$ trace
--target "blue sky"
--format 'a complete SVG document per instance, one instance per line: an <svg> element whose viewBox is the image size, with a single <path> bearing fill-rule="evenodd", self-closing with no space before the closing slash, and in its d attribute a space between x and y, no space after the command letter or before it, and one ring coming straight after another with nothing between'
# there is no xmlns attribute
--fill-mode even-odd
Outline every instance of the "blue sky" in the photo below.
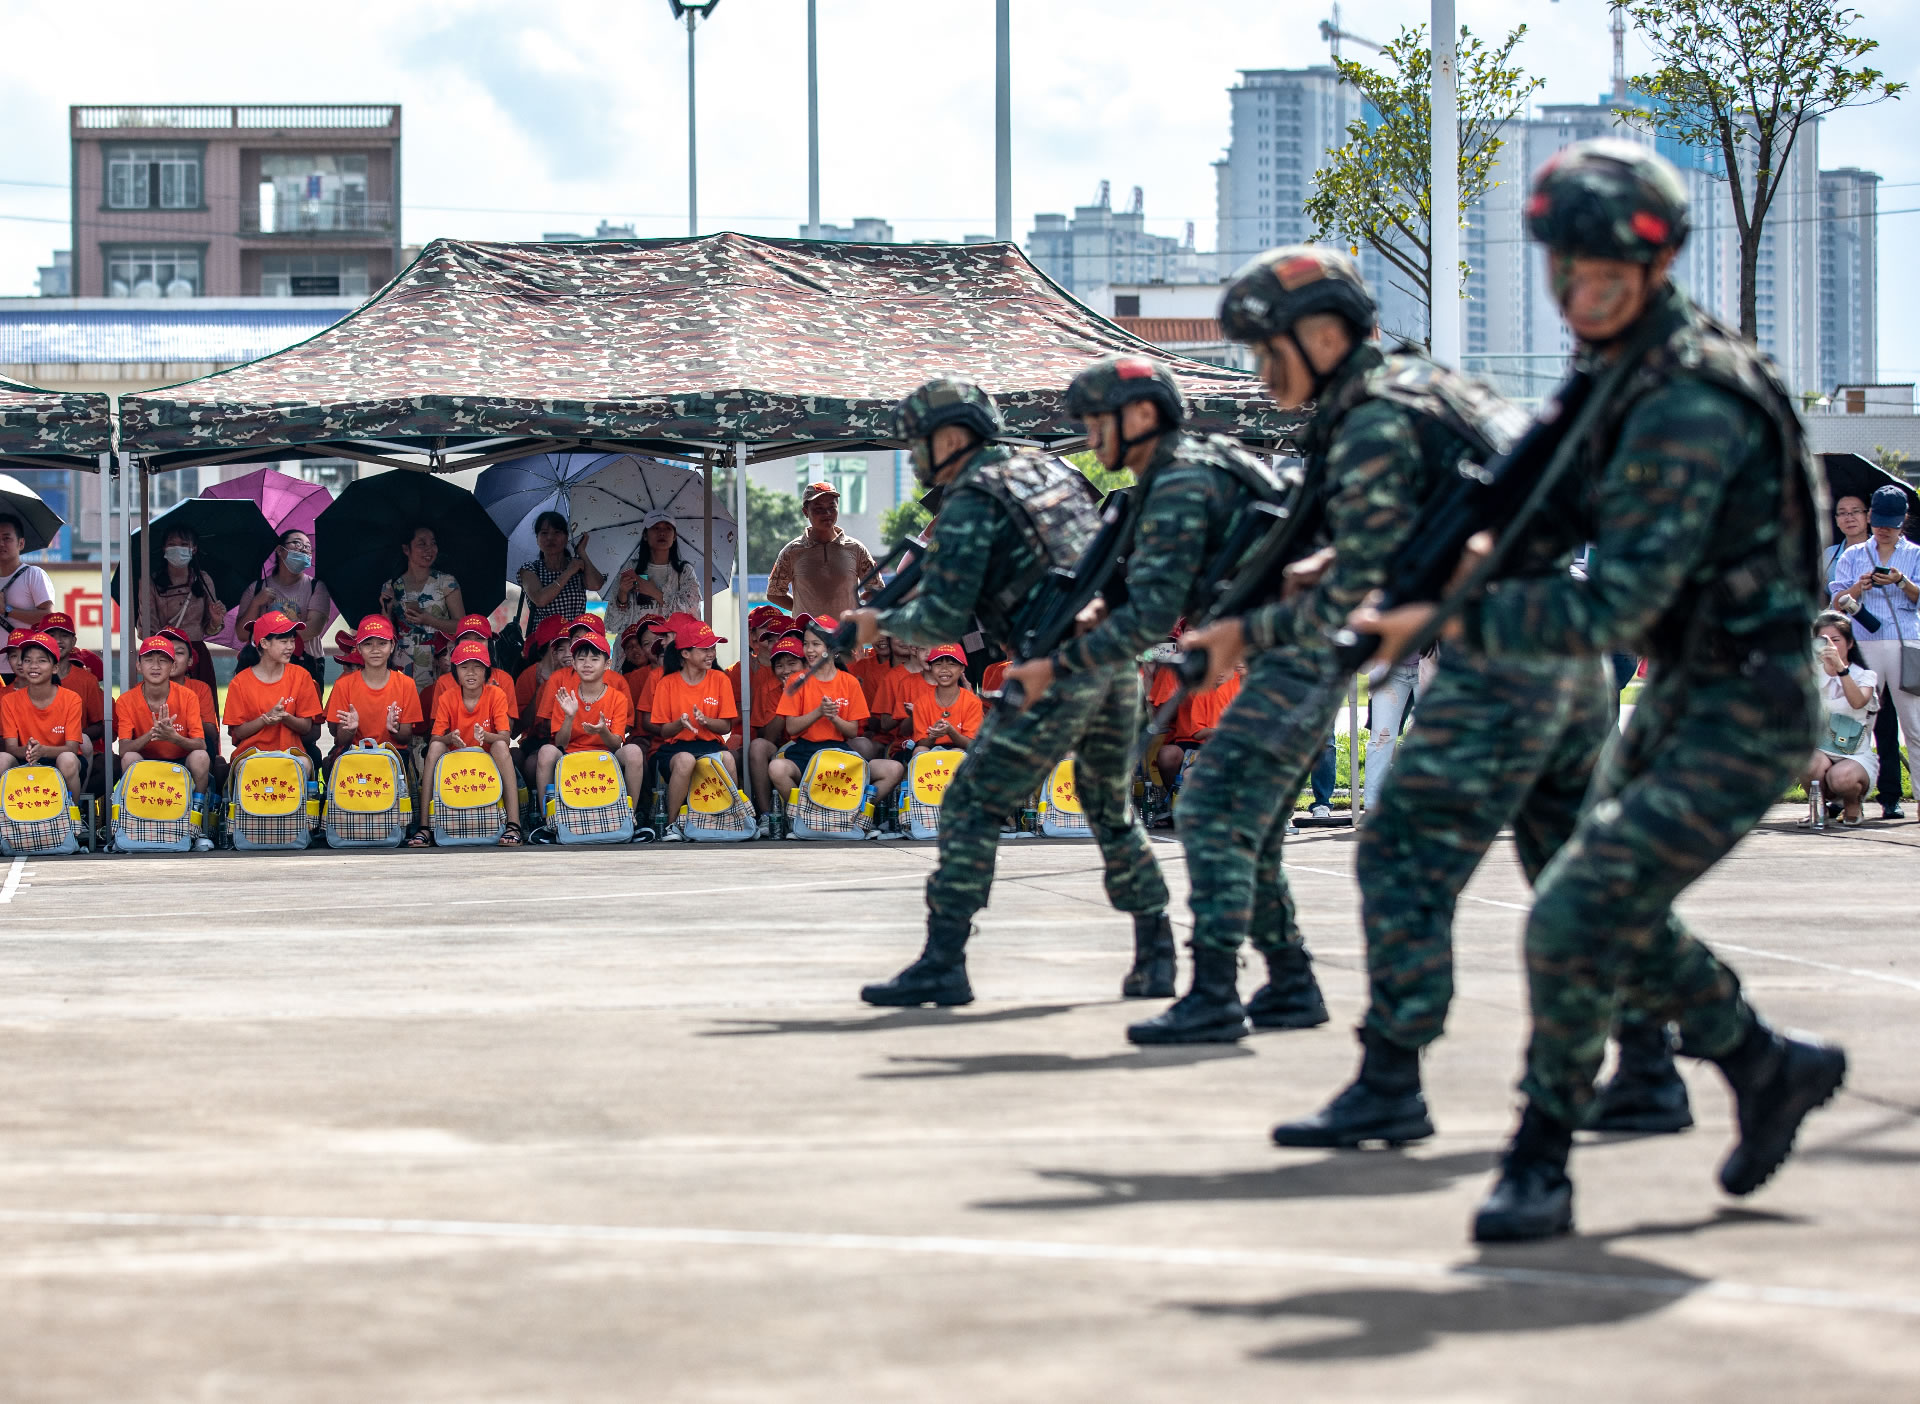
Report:
<svg viewBox="0 0 1920 1404"><path fill-rule="evenodd" d="M398 101L405 107L405 237L533 238L548 230L589 230L600 217L635 223L643 235L685 232L685 40L663 0L564 0L543 6L482 0L337 0L321 8L201 0L163 12L117 0L93 0L80 27L71 0L0 0L0 38L14 61L0 95L0 183L0 195L0 296L32 293L35 267L65 241L68 103ZM1227 90L1238 68L1298 66L1325 59L1315 26L1327 6L1255 0L1014 0L1015 234L1023 237L1034 213L1092 201L1100 179L1112 180L1117 204L1142 185L1151 228L1177 236L1193 220L1201 247L1212 246L1213 170L1227 136ZM904 240L993 230L993 0L820 0L823 219L886 216ZM725 0L699 39L702 228L792 235L806 216L805 31L803 0ZM1591 101L1607 84L1609 57L1604 0L1457 0L1461 21L1488 36L1528 21L1521 62L1548 81L1540 101ZM1883 210L1920 210L1920 97L1832 120L1822 135L1821 164L1866 166L1884 176ZM1898 254L1920 234L1920 212L1882 217L1882 378L1920 379L1920 320L1901 313L1920 299L1920 266ZM1881 39L1880 67L1920 87L1920 6L1865 3L1861 31ZM1418 0L1345 0L1346 26L1381 40L1428 13Z"/></svg>

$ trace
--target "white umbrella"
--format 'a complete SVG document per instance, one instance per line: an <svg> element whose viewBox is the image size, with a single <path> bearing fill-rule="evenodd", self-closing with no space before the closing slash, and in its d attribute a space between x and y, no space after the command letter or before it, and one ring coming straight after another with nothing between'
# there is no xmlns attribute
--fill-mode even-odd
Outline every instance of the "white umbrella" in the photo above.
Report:
<svg viewBox="0 0 1920 1404"><path fill-rule="evenodd" d="M586 554L610 581L640 553L647 522L662 512L676 526L679 556L698 573L704 566L711 589L716 593L729 588L735 556L736 526L716 499L713 520L714 563L704 562L705 496L702 474L684 467L635 455L610 457L589 475L569 484L569 525L574 537L591 532Z"/></svg>

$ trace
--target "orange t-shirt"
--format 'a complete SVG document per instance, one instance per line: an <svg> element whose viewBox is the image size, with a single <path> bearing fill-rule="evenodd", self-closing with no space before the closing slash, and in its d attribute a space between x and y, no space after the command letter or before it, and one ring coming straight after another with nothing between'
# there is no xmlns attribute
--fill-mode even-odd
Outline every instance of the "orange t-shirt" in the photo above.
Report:
<svg viewBox="0 0 1920 1404"><path fill-rule="evenodd" d="M541 686L535 710L543 719L554 712L554 696L560 687L564 686L577 694L581 684L577 671L570 667L556 670ZM626 701L629 717L633 711L634 695L627 679L620 673L609 666L602 675L606 684Z"/></svg>
<svg viewBox="0 0 1920 1404"><path fill-rule="evenodd" d="M881 681L899 665L882 661L872 651L867 651L854 661L849 669L861 684L863 690L870 699L879 699Z"/></svg>
<svg viewBox="0 0 1920 1404"><path fill-rule="evenodd" d="M569 752L591 749L608 750L606 743L588 727L604 722L616 738L624 739L633 720L632 705L626 693L614 685L617 675L609 674L599 699L591 702L582 699L573 720L573 732L565 749ZM555 738L568 718L555 697L542 716ZM570 668L553 676L567 678L569 689L578 695L579 680Z"/></svg>
<svg viewBox="0 0 1920 1404"><path fill-rule="evenodd" d="M718 720L738 720L737 701L726 677L710 669L699 684L688 684L682 671L662 675L654 685L648 718L656 725L679 720L684 715L689 717L696 707L709 717ZM688 741L719 741L721 734L696 724L691 730L682 730L660 737L667 744Z"/></svg>
<svg viewBox="0 0 1920 1404"><path fill-rule="evenodd" d="M287 714L319 721L322 715L321 703L311 675L303 668L289 664L279 682L262 682L251 667L238 670L229 684L223 720L230 731L263 715L285 697ZM235 743L235 754L254 749L299 752L304 750L304 740L285 725L272 724Z"/></svg>
<svg viewBox="0 0 1920 1404"><path fill-rule="evenodd" d="M912 734L916 742L928 741L932 723L945 720L964 737L971 739L976 735L985 715L982 701L963 684L957 684L957 695L950 707L942 707L938 701L937 690L932 684L925 684L924 691L904 699L913 703L912 720ZM896 689L896 696L903 696L903 689Z"/></svg>
<svg viewBox="0 0 1920 1404"><path fill-rule="evenodd" d="M463 746L480 745L476 726L493 733L504 733L507 729L510 695L506 687L492 681L482 684L478 701L471 709L467 708L462 690L457 686L449 691L436 686L431 730L433 737L455 734Z"/></svg>
<svg viewBox="0 0 1920 1404"><path fill-rule="evenodd" d="M770 667L755 668L752 679L751 727L756 736L775 719L784 690L782 683Z"/></svg>
<svg viewBox="0 0 1920 1404"><path fill-rule="evenodd" d="M92 674L76 662L69 669L66 677L59 681L59 686L73 693L82 700L84 724L90 726L104 722L104 695L101 683Z"/></svg>
<svg viewBox="0 0 1920 1404"><path fill-rule="evenodd" d="M995 692L1001 689L1005 675L1009 667L1008 661L1000 660L988 665L983 673L980 686L982 692Z"/></svg>
<svg viewBox="0 0 1920 1404"><path fill-rule="evenodd" d="M867 720L870 714L866 699L857 679L848 672L837 669L832 678L823 680L816 675L807 675L803 684L797 691L783 694L776 715L795 719L814 710L825 697L834 697L841 701L840 718L856 722ZM797 740L843 742L846 738L828 717L822 716L803 731Z"/></svg>
<svg viewBox="0 0 1920 1404"><path fill-rule="evenodd" d="M334 684L325 709L325 720L336 725L342 712L351 706L357 713L356 741L371 741L390 746L398 745L387 723L388 708L396 703L400 706L399 722L417 727L426 719L413 678L391 669L386 682L378 691L368 683L364 671L348 672Z"/></svg>
<svg viewBox="0 0 1920 1404"><path fill-rule="evenodd" d="M524 667L515 681L512 693L516 706L516 715L526 715L535 701L536 694L542 685L537 661Z"/></svg>
<svg viewBox="0 0 1920 1404"><path fill-rule="evenodd" d="M202 733L212 749L218 744L219 710L213 691L205 682L189 677L178 681L173 685L186 687L193 695L198 703L202 726Z"/></svg>
<svg viewBox="0 0 1920 1404"><path fill-rule="evenodd" d="M84 723L82 701L76 693L63 687L56 687L54 696L44 708L33 704L27 684L21 683L0 695L0 730L9 740L23 745L31 741L47 747L77 745L81 739Z"/></svg>
<svg viewBox="0 0 1920 1404"><path fill-rule="evenodd" d="M1205 691L1191 694L1181 704L1171 729L1173 738L1179 744L1193 744L1198 742L1197 731L1217 727L1223 713L1240 690L1240 675L1233 672L1222 683Z"/></svg>
<svg viewBox="0 0 1920 1404"><path fill-rule="evenodd" d="M637 669L630 675L623 675L634 703L637 718L649 716L655 687L661 674L661 666L656 663L649 663Z"/></svg>
<svg viewBox="0 0 1920 1404"><path fill-rule="evenodd" d="M1176 694L1180 685L1177 669L1167 665L1155 664L1150 666L1151 670L1147 696L1150 709L1156 709L1162 706Z"/></svg>
<svg viewBox="0 0 1920 1404"><path fill-rule="evenodd" d="M508 719L518 719L520 708L516 700L516 683L503 669L493 668L483 683L483 693L486 686L494 686L501 691ZM436 679L428 697L422 700L423 712L430 717L437 716L440 699L450 693L456 697L460 695L460 683L455 673L450 671Z"/></svg>
<svg viewBox="0 0 1920 1404"><path fill-rule="evenodd" d="M116 736L124 742L143 735L152 727L154 719L152 709L142 688L136 688L116 698L115 709ZM174 723L175 729L186 736L203 737L203 723L198 700L190 689L178 683L169 683L165 706ZM154 739L138 749L144 758L174 761L186 755L185 749L174 743Z"/></svg>

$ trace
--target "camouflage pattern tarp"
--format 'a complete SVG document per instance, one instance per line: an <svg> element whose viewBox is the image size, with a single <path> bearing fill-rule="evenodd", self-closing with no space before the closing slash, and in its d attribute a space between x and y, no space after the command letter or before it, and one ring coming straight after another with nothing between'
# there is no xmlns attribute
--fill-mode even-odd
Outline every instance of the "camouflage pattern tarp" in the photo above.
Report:
<svg viewBox="0 0 1920 1404"><path fill-rule="evenodd" d="M1111 351L1147 352L1171 363L1201 428L1264 444L1293 428L1294 418L1272 408L1252 376L1161 352L1075 302L1010 244L944 245L842 244L721 234L708 237L562 244L437 241L363 309L304 342L260 360L177 386L121 399L123 446L160 468L211 453L248 448L264 459L361 439L454 449L460 441L515 436L654 448L744 440L757 450L813 441L891 446L893 403L935 374L961 375L993 393L1014 436L1057 439L1077 432L1060 410L1063 388L1092 358Z"/></svg>
<svg viewBox="0 0 1920 1404"><path fill-rule="evenodd" d="M51 391L0 379L0 459L14 466L97 469L97 455L111 450L111 402L106 394Z"/></svg>

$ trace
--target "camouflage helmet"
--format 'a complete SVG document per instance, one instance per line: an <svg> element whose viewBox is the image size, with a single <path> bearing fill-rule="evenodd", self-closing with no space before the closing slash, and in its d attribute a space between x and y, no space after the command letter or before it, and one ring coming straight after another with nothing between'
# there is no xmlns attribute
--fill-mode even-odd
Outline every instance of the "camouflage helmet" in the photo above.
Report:
<svg viewBox="0 0 1920 1404"><path fill-rule="evenodd" d="M933 463L930 439L941 427L956 426L972 431L980 441L993 441L1004 433L1004 424L993 397L973 383L955 377L938 377L926 383L899 401L894 410L894 436L908 442L916 475L928 487L947 462Z"/></svg>
<svg viewBox="0 0 1920 1404"><path fill-rule="evenodd" d="M1097 414L1117 413L1127 404L1137 400L1148 400L1159 406L1163 425L1170 428L1179 426L1186 417L1186 405L1182 391L1170 370L1161 362L1141 354L1123 353L1103 356L1076 375L1066 391L1064 409L1067 416L1080 421Z"/></svg>
<svg viewBox="0 0 1920 1404"><path fill-rule="evenodd" d="M1650 148L1615 138L1601 138L1575 143L1555 155L1537 172L1526 208L1527 228L1532 237L1560 252L1650 264L1662 250L1680 248L1690 231L1688 201L1678 170Z"/></svg>
<svg viewBox="0 0 1920 1404"><path fill-rule="evenodd" d="M1352 258L1335 248L1318 245L1289 245L1264 252L1245 264L1234 276L1222 298L1218 317L1227 339L1252 344L1290 333L1300 318L1317 314L1341 315L1363 337L1377 325L1377 305Z"/></svg>

